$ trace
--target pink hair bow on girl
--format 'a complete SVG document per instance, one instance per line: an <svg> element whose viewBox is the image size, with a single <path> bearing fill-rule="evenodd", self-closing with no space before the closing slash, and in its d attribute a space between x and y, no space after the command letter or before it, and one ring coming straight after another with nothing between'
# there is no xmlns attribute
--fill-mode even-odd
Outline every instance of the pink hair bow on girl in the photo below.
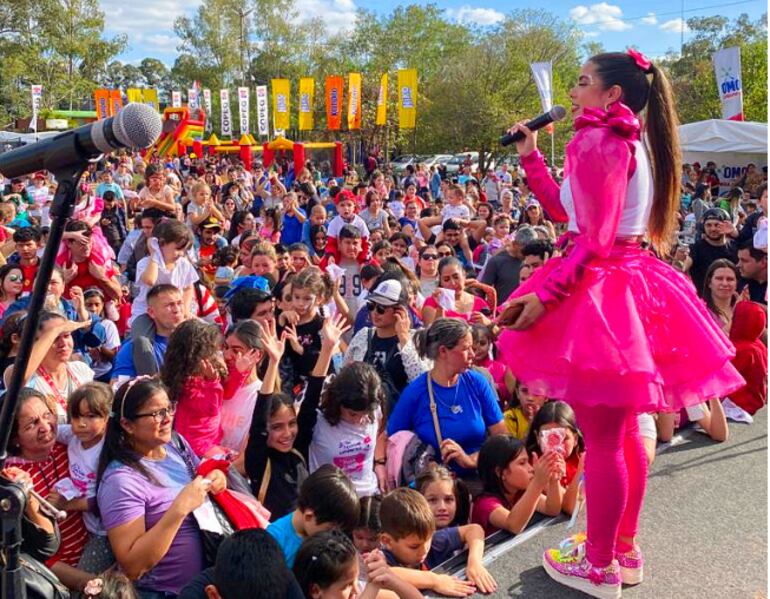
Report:
<svg viewBox="0 0 770 599"><path fill-rule="evenodd" d="M638 51L632 48L627 49L627 54L631 56L634 60L639 68L643 70L645 73L649 73L651 71L652 63L645 55Z"/></svg>

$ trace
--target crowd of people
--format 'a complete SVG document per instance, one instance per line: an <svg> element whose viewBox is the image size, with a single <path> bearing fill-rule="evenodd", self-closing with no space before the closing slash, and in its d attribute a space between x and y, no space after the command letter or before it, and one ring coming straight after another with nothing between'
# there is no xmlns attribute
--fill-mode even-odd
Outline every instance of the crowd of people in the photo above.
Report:
<svg viewBox="0 0 770 599"><path fill-rule="evenodd" d="M502 328L498 317L517 288L564 251L565 218L549 212L529 186L528 172L516 164L474 173L467 165L454 177L419 164L395 174L378 155L336 180L311 161L298 173L288 161L246 169L235 159L186 155L168 160L118 152L91 166L83 177L51 279L11 436L6 476L27 483L68 517L56 524L33 497L25 514L25 551L29 558L44 561L63 586L88 596L160 598L245 597L421 597L424 590L456 597L495 591L497 585L482 563L485 537L499 530L521 533L536 514L571 514L580 507L586 445L573 408L517 380L495 345ZM718 442L728 438L727 417L746 422L766 404L767 172L750 167L742 187L722 188L713 163L685 165L681 177L679 226L667 249L643 241L650 254L682 271L680 284L694 285L715 323L736 346L733 363L747 384L727 397L713 397L679 412L641 413L636 417L648 463L654 461L656 442L669 440L677 428L694 425ZM47 172L8 181L0 205L0 363L7 386L50 222L49 211L57 182ZM465 579L434 573L431 569L467 547ZM243 526L220 498L226 491L260 526ZM232 527L213 534L210 519L223 513ZM563 173L553 165L549 175L559 182ZM529 359L549 363L533 349Z"/></svg>

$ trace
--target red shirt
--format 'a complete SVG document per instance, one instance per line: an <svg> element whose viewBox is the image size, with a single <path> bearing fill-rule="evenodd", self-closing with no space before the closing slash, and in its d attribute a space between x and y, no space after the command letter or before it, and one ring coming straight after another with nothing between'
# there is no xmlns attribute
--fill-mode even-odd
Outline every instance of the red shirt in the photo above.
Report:
<svg viewBox="0 0 770 599"><path fill-rule="evenodd" d="M50 455L46 460L36 461L29 461L19 457L10 457L6 464L18 467L31 475L33 486L36 492L45 498L54 488L54 484L58 481L69 476L69 466L66 446L57 442L51 450ZM76 567L81 557L88 535L80 511L70 511L67 518L59 523L61 535L61 545L56 554L45 563L50 567L60 560L69 566Z"/></svg>
<svg viewBox="0 0 770 599"><path fill-rule="evenodd" d="M92 275L89 271L89 259L76 264L78 269L77 275L67 284L64 296L67 299L71 299L70 290L73 286L78 286L84 291L93 287L98 287L108 296L112 291ZM109 279L116 275L116 271L110 266L106 266L106 274ZM63 268L70 268L73 262L67 262Z"/></svg>
<svg viewBox="0 0 770 599"><path fill-rule="evenodd" d="M25 266L21 264L18 265L22 271L23 275L23 286L22 293L24 294L31 293L33 288L34 281L39 267L39 262L33 265Z"/></svg>

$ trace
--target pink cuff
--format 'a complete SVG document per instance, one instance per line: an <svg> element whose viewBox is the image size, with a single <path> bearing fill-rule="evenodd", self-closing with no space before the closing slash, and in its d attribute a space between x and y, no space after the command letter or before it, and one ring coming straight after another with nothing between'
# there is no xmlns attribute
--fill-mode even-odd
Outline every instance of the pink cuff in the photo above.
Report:
<svg viewBox="0 0 770 599"><path fill-rule="evenodd" d="M547 309L553 308L570 295L578 283L582 274L583 268L593 256L592 252L578 243L570 248L567 255L562 258L558 266L549 272L547 277L535 293L540 300Z"/></svg>

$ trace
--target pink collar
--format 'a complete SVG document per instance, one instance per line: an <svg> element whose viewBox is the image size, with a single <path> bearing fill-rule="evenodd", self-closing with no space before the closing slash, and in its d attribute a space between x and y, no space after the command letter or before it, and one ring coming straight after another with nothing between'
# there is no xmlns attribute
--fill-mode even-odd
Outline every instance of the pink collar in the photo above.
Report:
<svg viewBox="0 0 770 599"><path fill-rule="evenodd" d="M620 136L631 141L639 140L641 127L639 119L636 116L627 106L619 102L614 102L606 111L600 108L584 108L582 113L575 121L574 126L576 131L588 126L595 127L607 127Z"/></svg>

